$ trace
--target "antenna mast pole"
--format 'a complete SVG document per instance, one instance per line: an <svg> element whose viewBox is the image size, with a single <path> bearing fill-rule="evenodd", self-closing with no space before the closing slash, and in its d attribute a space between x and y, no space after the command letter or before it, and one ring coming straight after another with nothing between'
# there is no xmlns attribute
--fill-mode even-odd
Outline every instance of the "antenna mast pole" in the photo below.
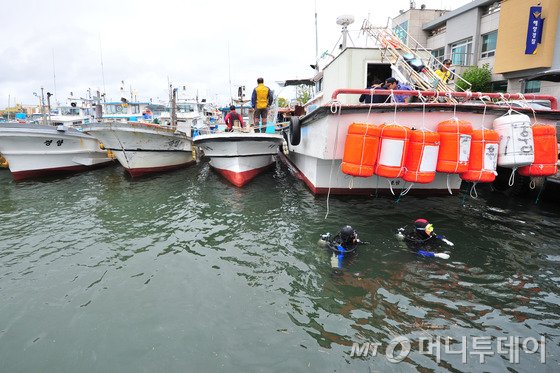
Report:
<svg viewBox="0 0 560 373"><path fill-rule="evenodd" d="M53 70L54 91L54 95L55 103L57 102L57 97L56 78L55 62L54 49L53 47L52 52Z"/></svg>
<svg viewBox="0 0 560 373"><path fill-rule="evenodd" d="M232 89L231 74L231 70L230 51L230 45L228 40L228 60L229 78L230 104L234 103L233 102Z"/></svg>
<svg viewBox="0 0 560 373"><path fill-rule="evenodd" d="M316 0L315 1L315 37L316 61L316 70L318 70L318 61L319 57L318 52L318 25L317 8L317 4Z"/></svg>
<svg viewBox="0 0 560 373"><path fill-rule="evenodd" d="M100 54L101 68L102 78L103 90L103 94L105 95L106 93L105 81L104 72L103 58L102 51L101 36L99 35Z"/></svg>

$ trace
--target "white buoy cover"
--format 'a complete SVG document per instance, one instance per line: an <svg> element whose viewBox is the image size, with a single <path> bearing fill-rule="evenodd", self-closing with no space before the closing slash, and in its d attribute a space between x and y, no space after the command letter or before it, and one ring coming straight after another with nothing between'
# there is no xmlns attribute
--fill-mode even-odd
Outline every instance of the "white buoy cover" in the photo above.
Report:
<svg viewBox="0 0 560 373"><path fill-rule="evenodd" d="M534 144L530 120L529 116L522 114L512 114L495 119L493 123L493 128L500 136L498 159L497 164L502 167L515 168L532 164L534 161Z"/></svg>

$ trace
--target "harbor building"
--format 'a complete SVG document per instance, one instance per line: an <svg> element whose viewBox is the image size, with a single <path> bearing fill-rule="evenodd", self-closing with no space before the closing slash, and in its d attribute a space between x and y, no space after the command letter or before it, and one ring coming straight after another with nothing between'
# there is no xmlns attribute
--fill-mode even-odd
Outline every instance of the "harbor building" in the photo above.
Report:
<svg viewBox="0 0 560 373"><path fill-rule="evenodd" d="M560 24L558 20L560 13L560 0L543 0L539 1L517 0L475 0L452 11L427 9L422 4L418 9L412 0L410 8L392 19L393 30L412 49L424 46L440 61L447 58L452 60L455 73L460 75L470 66L488 66L492 72L492 91L549 94L560 97L560 84L544 81L527 81L533 76L546 71L560 69Z"/></svg>

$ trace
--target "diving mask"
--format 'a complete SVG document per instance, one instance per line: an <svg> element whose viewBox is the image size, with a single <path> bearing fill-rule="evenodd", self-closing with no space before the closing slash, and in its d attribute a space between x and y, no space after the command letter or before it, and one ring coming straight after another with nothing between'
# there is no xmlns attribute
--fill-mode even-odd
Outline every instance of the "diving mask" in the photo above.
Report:
<svg viewBox="0 0 560 373"><path fill-rule="evenodd" d="M433 224L428 224L425 229L426 234L430 235L434 230Z"/></svg>

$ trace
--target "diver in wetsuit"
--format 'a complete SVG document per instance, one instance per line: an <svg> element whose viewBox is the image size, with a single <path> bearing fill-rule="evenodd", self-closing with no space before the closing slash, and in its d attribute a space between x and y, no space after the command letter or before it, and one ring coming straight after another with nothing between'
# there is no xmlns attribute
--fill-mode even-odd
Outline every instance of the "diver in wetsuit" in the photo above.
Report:
<svg viewBox="0 0 560 373"><path fill-rule="evenodd" d="M367 244L359 239L357 233L351 226L347 225L340 230L341 231L334 236L332 236L328 233L321 235L321 240L325 242L328 249L333 252L333 256L331 258L331 266L334 268L341 269L343 259L354 254L359 244Z"/></svg>
<svg viewBox="0 0 560 373"><path fill-rule="evenodd" d="M436 252L441 250L442 242L450 246L454 246L454 244L442 236L433 232L433 225L429 223L426 219L416 219L412 228L405 227L403 228L399 228L397 232L397 237L405 242L407 246L417 254L426 257L436 257L444 259L449 259L449 254Z"/></svg>

